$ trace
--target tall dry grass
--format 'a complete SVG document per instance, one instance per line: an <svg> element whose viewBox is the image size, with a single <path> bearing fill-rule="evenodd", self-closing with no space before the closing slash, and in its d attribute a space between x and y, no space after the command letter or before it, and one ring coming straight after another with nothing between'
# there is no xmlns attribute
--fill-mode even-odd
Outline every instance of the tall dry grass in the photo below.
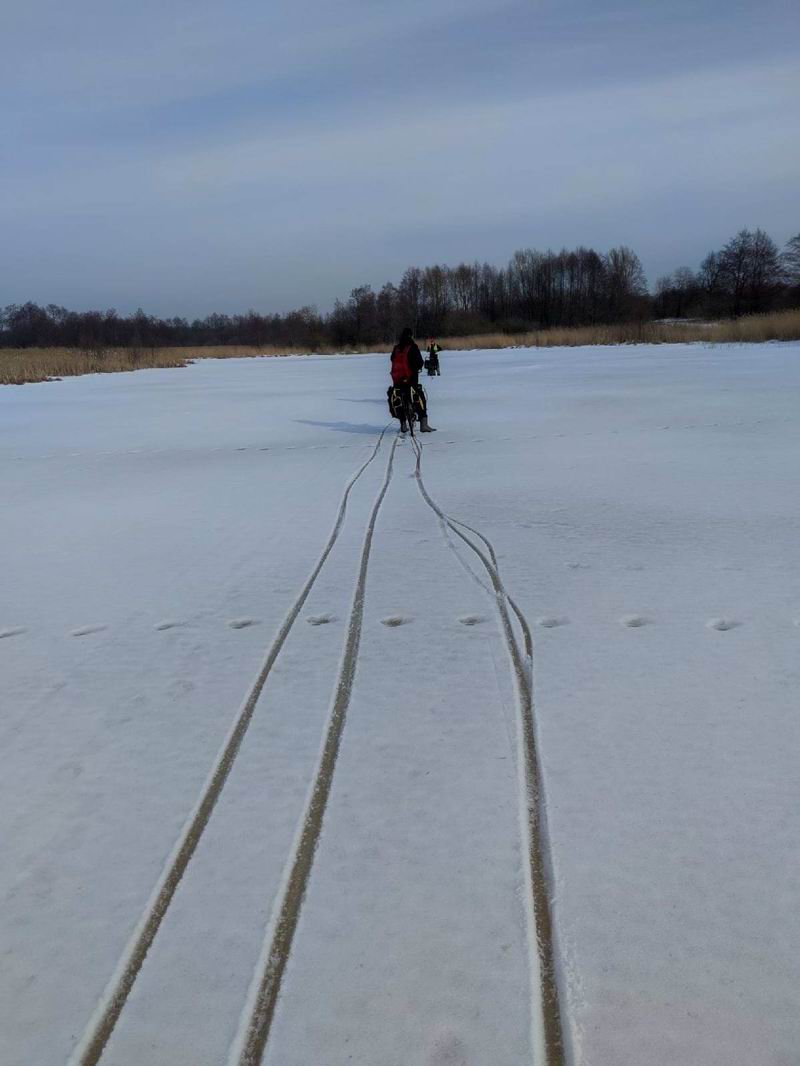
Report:
<svg viewBox="0 0 800 1066"><path fill-rule="evenodd" d="M442 339L445 347L452 350L498 349L516 346L533 347L563 347L603 345L684 343L688 342L723 343L800 340L800 308L716 322L647 322L544 330L514 334L495 333ZM144 368L181 367L197 359L342 353L342 348L324 347L311 353L306 349L287 347L262 347L221 346L215 347L143 349L111 349L94 353L62 348L0 349L0 384L19 384L87 374L131 371ZM389 352L389 345L366 346L360 345L345 350L349 353Z"/></svg>
<svg viewBox="0 0 800 1066"><path fill-rule="evenodd" d="M746 316L735 320L716 322L711 325L707 333L707 339L713 343L741 342L746 343L757 343L767 341L791 341L800 339L800 309L769 313L769 314Z"/></svg>
<svg viewBox="0 0 800 1066"><path fill-rule="evenodd" d="M24 349L0 349L0 384L19 384L44 381L95 373L106 373L136 370L145 367L180 367L186 365L187 360L180 349L168 349L142 352L126 349L110 349L100 353L83 352L75 349L61 348L28 348Z"/></svg>
<svg viewBox="0 0 800 1066"><path fill-rule="evenodd" d="M800 340L800 309L796 309L715 322L662 322L654 321L569 328L557 328L517 334L490 334L448 339L444 342L448 348L467 350L474 349L496 349L514 346L537 347L563 347L632 344L664 344L698 342L719 343L782 341Z"/></svg>
<svg viewBox="0 0 800 1066"><path fill-rule="evenodd" d="M317 349L312 353L307 349L267 346L257 348L230 345L221 346L142 349L107 349L101 352L86 352L75 349L59 348L0 349L0 384L18 384L38 382L96 373L114 373L149 368L182 367L198 359L211 358L274 357L296 355L343 353L341 348L328 347ZM390 351L388 346L361 346L346 349L347 353L361 354L372 351Z"/></svg>

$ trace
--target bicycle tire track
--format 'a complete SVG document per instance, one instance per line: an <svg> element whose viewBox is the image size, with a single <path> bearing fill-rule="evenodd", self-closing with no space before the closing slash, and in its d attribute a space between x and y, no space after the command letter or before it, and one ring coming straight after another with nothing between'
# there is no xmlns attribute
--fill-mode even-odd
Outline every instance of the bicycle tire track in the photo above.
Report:
<svg viewBox="0 0 800 1066"><path fill-rule="evenodd" d="M533 652L533 642L531 629L524 615L508 591L504 589L506 600L517 618L523 634L523 639L526 657L532 662ZM486 546L493 564L499 576L499 563L493 545L480 531L449 515L451 521L477 536Z"/></svg>
<svg viewBox="0 0 800 1066"><path fill-rule="evenodd" d="M350 494L357 481L377 456L389 425L380 434L371 454L350 479L345 487L335 522L324 548L301 590L282 622L257 675L231 726L192 811L164 867L155 887L113 974L78 1043L69 1058L67 1066L97 1066L112 1034L161 924L205 829L232 768L267 680L295 622L336 542L343 526Z"/></svg>
<svg viewBox="0 0 800 1066"><path fill-rule="evenodd" d="M420 494L444 525L463 540L480 559L492 583L497 607L513 667L518 699L518 732L522 757L519 761L521 794L524 798L523 832L528 854L525 869L533 915L531 933L536 949L531 951L538 973L538 1001L532 1021L534 1050L540 1048L545 1066L566 1066L565 1045L556 971L553 923L550 904L552 872L542 785L542 776L536 735L532 688L532 641L528 624L521 612L511 601L500 576L496 554L488 539L470 527L449 517L427 492L422 476L422 446L414 439L413 444L416 455L415 478ZM527 664L521 655L508 610L509 605L520 621L525 641ZM486 545L488 555L458 527L468 529Z"/></svg>
<svg viewBox="0 0 800 1066"><path fill-rule="evenodd" d="M340 669L318 763L281 890L278 894L237 1034L231 1048L228 1060L229 1066L259 1066L268 1040L284 973L289 957L320 837L355 677L361 637L368 565L377 518L392 477L395 454L399 438L395 438L390 451L384 482L376 498L367 526Z"/></svg>
<svg viewBox="0 0 800 1066"><path fill-rule="evenodd" d="M505 590L506 600L517 618L522 632L525 656L532 664L533 648L532 634L527 620L509 593ZM448 532L450 528L444 519L439 518L439 523L447 543L466 572L490 595L495 595L494 590L487 585L472 569L469 564L459 553ZM491 542L479 531L452 516L447 516L449 521L467 530L479 538L486 546L493 565L499 574L499 564ZM474 552L475 548L463 535L461 539L466 541Z"/></svg>

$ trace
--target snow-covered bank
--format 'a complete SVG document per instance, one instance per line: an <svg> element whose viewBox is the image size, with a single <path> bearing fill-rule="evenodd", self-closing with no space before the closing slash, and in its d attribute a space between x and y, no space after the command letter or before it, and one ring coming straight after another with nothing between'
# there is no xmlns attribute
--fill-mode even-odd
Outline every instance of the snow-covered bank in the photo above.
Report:
<svg viewBox="0 0 800 1066"><path fill-rule="evenodd" d="M669 1062L789 1064L800 1043L798 752L800 347L765 346L444 353L442 378L430 381L431 421L440 431L425 441L426 482L447 511L483 530L495 544L508 588L536 628L535 682L557 890L555 910L577 1061L596 1066ZM0 885L0 1062L64 1063L96 1006L267 647L326 541L347 479L368 456L385 421L385 356L370 358L203 362L183 370L84 378L0 392L0 447L5 507L0 532L0 664L4 761ZM528 1063L528 995L513 784L513 695L490 599L454 556L414 488L410 449L401 449L372 550L359 669L323 833L266 1060L274 1066L311 1061L374 1063ZM383 475L383 457L358 482L341 536L275 667L232 775L106 1051L108 1063L219 1063L233 1039L314 762L338 666L366 519Z"/></svg>

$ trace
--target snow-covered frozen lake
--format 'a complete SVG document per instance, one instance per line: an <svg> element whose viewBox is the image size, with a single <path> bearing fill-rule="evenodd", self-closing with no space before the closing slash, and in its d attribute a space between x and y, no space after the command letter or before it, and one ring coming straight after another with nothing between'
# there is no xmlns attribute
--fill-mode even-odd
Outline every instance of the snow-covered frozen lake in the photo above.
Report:
<svg viewBox="0 0 800 1066"><path fill-rule="evenodd" d="M279 900L292 897L291 870L335 695L347 689L347 708L313 862L296 901L299 915L262 1061L269 1066L543 1066L518 766L519 695L487 570L419 494L413 444L386 433L386 356L225 361L0 389L0 744L0 1063L5 1066L62 1066L90 1037L161 879L265 659L277 648L236 757L98 1059L105 1066L210 1066L238 1062ZM552 869L555 958L568 1061L583 1066L797 1066L800 1050L800 345L591 348L442 354L443 377L427 382L433 433L422 440L423 483L436 503L489 538L505 587L533 629L534 700ZM376 509L353 677L343 672L369 521ZM330 553L298 608L298 599L330 538L347 484L361 468Z"/></svg>

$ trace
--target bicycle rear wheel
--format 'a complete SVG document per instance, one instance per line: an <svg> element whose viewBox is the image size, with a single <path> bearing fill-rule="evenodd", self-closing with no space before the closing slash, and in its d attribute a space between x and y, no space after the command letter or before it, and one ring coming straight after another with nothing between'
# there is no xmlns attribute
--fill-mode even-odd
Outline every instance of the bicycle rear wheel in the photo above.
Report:
<svg viewBox="0 0 800 1066"><path fill-rule="evenodd" d="M404 394L403 404L403 408L406 424L411 435L414 436L414 422L416 415L410 390Z"/></svg>

